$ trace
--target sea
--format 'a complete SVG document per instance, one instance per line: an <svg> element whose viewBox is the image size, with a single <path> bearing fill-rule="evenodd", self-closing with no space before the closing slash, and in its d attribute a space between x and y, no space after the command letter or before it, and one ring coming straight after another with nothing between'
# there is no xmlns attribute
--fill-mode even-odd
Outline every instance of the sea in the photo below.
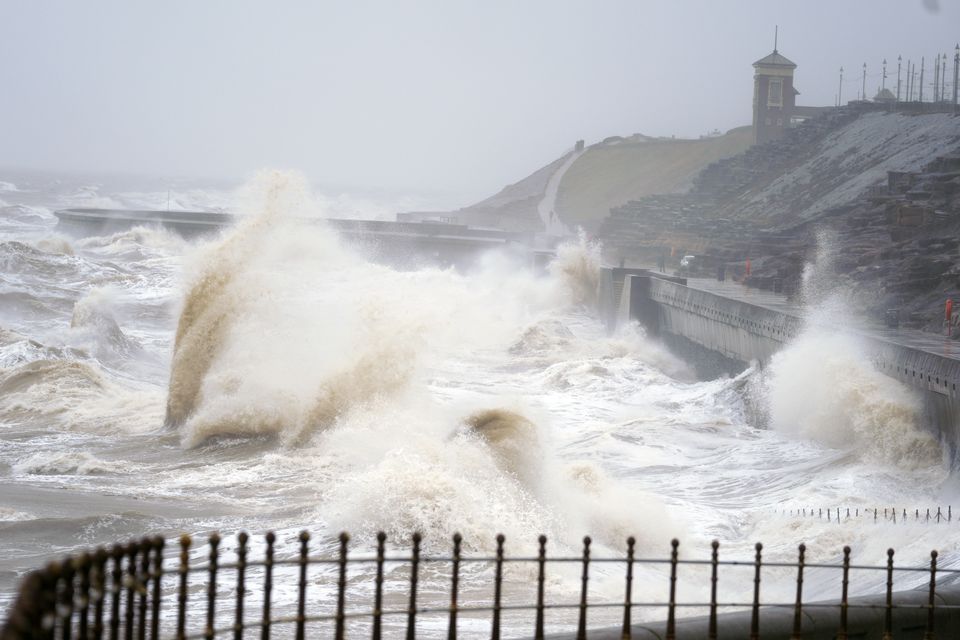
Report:
<svg viewBox="0 0 960 640"><path fill-rule="evenodd" d="M548 556L580 557L584 535L592 538L592 557L623 558L628 536L636 539L636 557L666 559L676 538L682 559L709 559L711 541L718 539L721 558L752 562L759 541L766 561L791 562L804 542L809 562L837 563L846 544L856 565L885 565L887 548L895 548L897 566L924 566L935 548L942 568L956 567L960 530L957 483L944 448L921 423L919 399L908 389L874 371L856 338L836 331L830 321L843 314L841 294L811 313L807 330L765 366L754 365L739 375L707 380L633 324L608 334L594 305L603 248L582 234L564 241L546 270L536 271L513 256L490 252L469 268L396 268L375 262L323 224L328 217L388 218L394 211L421 204L415 197L320 192L297 173L264 170L241 186L45 174L0 175L0 613L9 608L24 573L76 551L147 535L167 536L172 563L179 533L194 536L193 561L205 558L204 539L215 530L225 538L220 551L230 558L239 530L251 533L253 558L263 554L262 533L276 531L279 557L294 557L300 530L311 531L311 553L335 557L340 531L350 532L350 553L369 560L382 530L393 555L408 553L412 534L421 533L424 555L449 556L453 534L463 536L463 555L491 556L502 533L506 556L535 556L539 534L547 537ZM230 211L244 214L234 228L192 239L150 225L78 238L59 230L54 210L79 207ZM595 563L590 583L591 603L623 601L624 565ZM581 581L578 564L552 566L545 586L549 603L577 603ZM667 565L643 563L636 568L634 599L663 602L667 597ZM474 562L461 575L464 604L490 602L492 565ZM420 576L421 605L447 605L448 565L433 563ZM507 565L505 591L511 603L533 602L536 566ZM836 569L810 569L805 579L805 599L837 599L841 583ZM763 602L790 602L796 587L792 568L766 569ZM722 601L750 600L752 569L733 567L720 575ZM369 609L374 565L351 565L347 601ZM323 566L310 575L311 603L330 609L337 580L335 565ZM701 603L709 586L705 568L681 566L678 598ZM297 568L288 566L275 576L275 610L294 610ZM394 561L386 575L387 600L405 608L409 567ZM886 575L863 570L851 574L851 595L883 593ZM532 612L505 613L507 635L530 635ZM432 638L446 633L444 616L421 616L420 634ZM560 609L548 615L548 628L571 629L576 612ZM487 634L489 614L463 614L464 629ZM623 613L614 608L591 612L591 625L616 624ZM923 573L903 573L897 588L924 585ZM953 512L951 521L926 521L926 508ZM637 610L637 619L663 619L662 607ZM253 600L261 591L254 571L248 585ZM872 515L889 507L899 518Z"/></svg>

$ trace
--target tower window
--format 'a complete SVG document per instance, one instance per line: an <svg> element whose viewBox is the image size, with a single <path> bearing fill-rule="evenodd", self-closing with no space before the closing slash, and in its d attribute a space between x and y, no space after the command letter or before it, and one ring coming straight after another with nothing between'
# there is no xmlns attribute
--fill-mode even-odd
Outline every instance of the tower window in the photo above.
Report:
<svg viewBox="0 0 960 640"><path fill-rule="evenodd" d="M779 78L773 78L769 81L768 96L768 106L782 106L783 81Z"/></svg>

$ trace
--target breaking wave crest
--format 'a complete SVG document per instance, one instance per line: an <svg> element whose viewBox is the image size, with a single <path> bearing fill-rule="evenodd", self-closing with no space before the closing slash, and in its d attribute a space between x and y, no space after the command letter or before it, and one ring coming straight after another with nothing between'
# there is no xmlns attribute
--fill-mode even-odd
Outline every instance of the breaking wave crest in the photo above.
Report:
<svg viewBox="0 0 960 640"><path fill-rule="evenodd" d="M829 446L854 450L867 458L906 469L932 467L943 463L943 452L937 439L922 428L922 410L920 399L906 386L875 369L862 338L842 328L858 324L849 303L854 291L838 289L834 265L840 250L833 233L818 232L816 258L804 267L802 294L806 307L805 327L800 336L773 357L765 392L770 423L777 430L797 436L812 438Z"/></svg>
<svg viewBox="0 0 960 640"><path fill-rule="evenodd" d="M123 463L104 461L85 451L67 451L69 452L36 453L16 462L12 467L15 472L21 474L46 475L97 475L121 472L125 469Z"/></svg>
<svg viewBox="0 0 960 640"><path fill-rule="evenodd" d="M74 256L74 250L69 240L61 236L54 235L37 241L36 247L43 252L55 254L62 254L68 256Z"/></svg>
<svg viewBox="0 0 960 640"><path fill-rule="evenodd" d="M103 290L95 289L87 294L75 303L70 325L71 329L82 334L92 342L93 350L99 357L115 355L125 357L139 351L139 345L122 331L112 312L110 294Z"/></svg>
<svg viewBox="0 0 960 640"><path fill-rule="evenodd" d="M566 251L567 268L554 267L549 278L502 267L495 258L470 276L436 268L405 272L374 265L341 246L335 235L319 224L284 220L285 202L298 199L296 183L287 182L261 212L195 258L195 276L185 295L171 371L167 419L178 428L183 446L198 447L218 436L273 436L283 445L268 452L265 465L294 467L311 477L321 505L315 516L330 526L363 535L380 529L395 537L421 531L427 542L445 545L456 530L476 544L492 544L491 522L514 540L534 541L541 531L574 546L586 532L596 532L598 543L621 545L625 532L640 533L647 515L665 522L659 503L634 491L619 491L594 464L562 461L544 436L550 417L533 414L521 400L493 395L485 384L463 386L463 368L516 350L537 358L579 352L585 357L629 357L641 336L608 338L593 346L554 318L559 311L584 302L568 285L594 279L599 256L585 243ZM516 371L538 368L537 362L526 361ZM639 506L624 514L621 500Z"/></svg>
<svg viewBox="0 0 960 640"><path fill-rule="evenodd" d="M147 251L167 253L169 254L181 252L189 244L180 235L167 229L138 226L130 229L103 236L97 236L86 238L76 241L76 245L82 249L105 254L115 257L122 257L135 260L145 257Z"/></svg>
<svg viewBox="0 0 960 640"><path fill-rule="evenodd" d="M31 420L41 420L47 427L106 434L125 433L143 433L151 431L159 424L157 394L150 390L126 387L108 378L92 363L74 360L40 359L0 371L0 421L15 423Z"/></svg>
<svg viewBox="0 0 960 640"><path fill-rule="evenodd" d="M771 425L777 430L798 436L812 438L830 446L851 449L876 460L909 470L942 464L942 450L936 438L920 428L922 408L918 399L903 385L876 370L864 356L865 351L855 337L811 328L772 359L767 392Z"/></svg>
<svg viewBox="0 0 960 640"><path fill-rule="evenodd" d="M259 241L266 237L275 221L282 213L276 191L270 191L260 214L245 220L223 240L206 251L197 268L197 274L185 298L176 330L167 405L167 423L180 425L198 405L202 382L221 346L232 316L243 313L242 276L252 260Z"/></svg>
<svg viewBox="0 0 960 640"><path fill-rule="evenodd" d="M415 359L411 346L417 341L372 302L361 299L354 286L365 278L377 278L377 269L341 248L332 232L320 226L285 219L285 215L307 199L303 181L295 176L274 172L260 176L262 199L258 214L244 221L220 242L206 249L197 261L197 274L185 297L176 335L167 404L167 424L180 426L184 444L191 447L217 435L278 435L285 443L299 443L317 428L328 427L354 405L401 388L412 373Z"/></svg>
<svg viewBox="0 0 960 640"><path fill-rule="evenodd" d="M550 264L549 269L552 275L562 281L569 293L572 304L588 307L594 307L597 303L597 293L599 289L599 280L602 263L600 243L588 241L585 233L581 230L577 243L564 243L557 247L555 260Z"/></svg>

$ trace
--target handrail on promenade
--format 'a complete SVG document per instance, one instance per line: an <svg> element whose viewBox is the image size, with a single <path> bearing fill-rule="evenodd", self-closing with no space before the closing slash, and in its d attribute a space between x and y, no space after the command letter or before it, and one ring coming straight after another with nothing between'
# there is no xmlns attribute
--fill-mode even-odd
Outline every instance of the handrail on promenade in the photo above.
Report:
<svg viewBox="0 0 960 640"><path fill-rule="evenodd" d="M960 610L960 592L954 588L946 601L937 592L937 574L960 578L960 569L937 568L938 551L931 551L929 565L894 567L894 549L888 549L885 565L851 564L851 547L844 547L841 564L807 563L805 545L799 545L796 562L764 562L762 544L756 543L752 559L720 560L720 543L713 541L709 559L680 559L678 540L672 540L669 558L638 558L635 538L627 538L625 555L618 557L592 557L590 537L584 538L581 554L548 558L546 536L539 536L536 555L510 557L505 554L505 536L497 536L494 556L464 556L461 535L454 535L451 555L432 556L421 553L421 535L413 534L409 554L387 555L386 534L378 533L373 556L349 557L349 535L340 534L335 555L310 555L310 533L302 530L296 539L296 553L289 558L277 558L277 537L272 531L263 536L263 559L249 560L251 537L245 532L238 533L232 559L221 552L222 538L215 532L206 539L205 562L190 561L194 540L188 535L180 536L173 568L165 564L167 544L163 537L150 537L70 556L26 575L0 635L0 640L161 640L210 640L220 636L273 638L279 625L297 640L305 640L308 623L330 623L335 640L346 638L348 622L364 621L373 640L391 636L383 621L396 619L406 640L416 640L418 616L444 615L446 640L455 640L461 633L461 615L489 614L491 640L500 640L505 613L526 611L534 614L532 637L539 639L547 635L547 612L567 610L576 616L576 640L592 637L621 638L735 637L734 627L759 639L762 621L777 618L777 612L792 611L791 621L777 628L789 629L789 638L810 637L811 625L829 613L836 638L863 633L861 611L882 616L882 638L911 637L935 638L938 618L950 624L949 638L959 634L956 624ZM536 599L531 603L504 601L504 569L507 564L526 563L536 568ZM547 602L544 589L549 565L568 564L579 570L579 599L574 602ZM461 569L476 562L493 571L492 603L479 605L462 604ZM841 594L838 602L804 602L804 571L812 569L837 569ZM623 601L590 602L590 568L623 566ZM418 599L418 584L425 565L438 563L449 568L447 606L425 605ZM727 602L719 599L717 585L721 567L746 567L752 570L752 600ZM762 569L795 569L795 601L761 603ZM670 572L663 602L634 599L636 566L661 565ZM688 602L677 600L678 569L686 564L709 569L709 600ZM360 564L373 565L372 603L348 609L348 566ZM885 579L885 595L872 598L848 598L851 570L876 572ZM310 568L320 566L336 573L335 596L327 587L320 607L307 599ZM409 568L404 605L396 605L397 593L384 594L385 566L399 563ZM894 571L927 574L923 597L916 591L894 592ZM621 609L622 623L616 630L590 628L588 612ZM277 612L277 586L296 590L295 612ZM693 609L708 611L695 632L679 630L687 621L678 613ZM637 609L667 610L665 622L636 623ZM258 573L259 602L248 599L251 569ZM277 571L286 568L295 573L296 581L278 582ZM895 635L897 616L913 625L905 634ZM719 608L743 607L745 612L718 614ZM259 606L259 614L252 620L250 613Z"/></svg>

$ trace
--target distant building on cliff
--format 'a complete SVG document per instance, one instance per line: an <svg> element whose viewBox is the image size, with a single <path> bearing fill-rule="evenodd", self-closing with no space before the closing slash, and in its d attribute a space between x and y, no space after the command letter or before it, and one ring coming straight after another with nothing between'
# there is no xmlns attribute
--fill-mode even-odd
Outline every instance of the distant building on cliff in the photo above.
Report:
<svg viewBox="0 0 960 640"><path fill-rule="evenodd" d="M799 93L794 84L794 71L797 65L777 51L776 45L773 52L752 64L755 70L754 79L753 120L754 142L758 144L781 137L787 128L795 126L831 107L808 107L796 105L796 97Z"/></svg>

